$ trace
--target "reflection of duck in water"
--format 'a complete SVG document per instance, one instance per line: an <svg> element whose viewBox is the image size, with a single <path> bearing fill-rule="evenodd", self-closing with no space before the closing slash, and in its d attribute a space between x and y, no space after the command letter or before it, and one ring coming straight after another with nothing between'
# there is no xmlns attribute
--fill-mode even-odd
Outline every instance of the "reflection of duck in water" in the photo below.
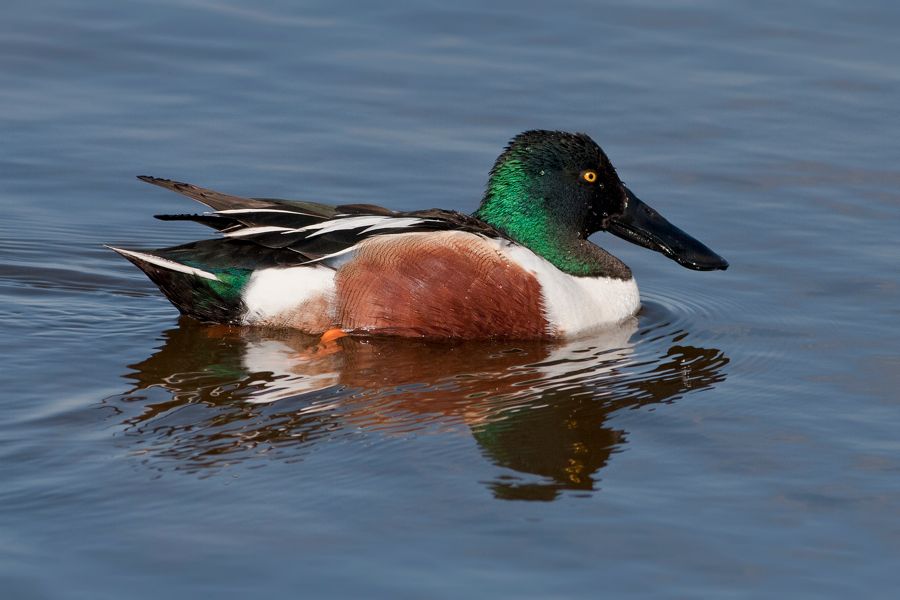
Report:
<svg viewBox="0 0 900 600"><path fill-rule="evenodd" d="M623 184L605 153L589 136L555 131L530 131L516 136L495 163L480 208L472 215L437 209L401 213L372 205L330 206L311 202L242 198L163 179L142 179L198 200L216 211L201 215L165 215L163 219L196 221L220 231L224 237L156 250L114 249L144 271L182 313L206 322L291 327L314 335L333 330L413 337L472 339L536 339L569 338L631 318L639 309L638 289L627 265L587 239L602 230L661 253L688 268L698 270L726 269L729 263L644 204Z"/></svg>
<svg viewBox="0 0 900 600"><path fill-rule="evenodd" d="M485 453L496 464L519 473L497 477L489 485L497 497L509 499L552 500L563 490L595 490L597 472L606 465L613 450L625 442L625 432L604 424L611 413L619 409L674 400L689 390L707 389L726 378L720 370L729 361L718 350L673 344L649 371L634 372L627 366L579 389L552 389L541 395L539 406L512 414L505 420L487 421L472 427L473 434ZM529 478L521 474L537 475Z"/></svg>
<svg viewBox="0 0 900 600"><path fill-rule="evenodd" d="M657 357L629 341L636 329L635 321L589 339L567 343L429 343L387 339L343 338L326 345L296 332L202 326L186 320L165 334L165 345L128 375L136 387L112 405L123 413L130 434L139 436L150 453L176 459L190 470L214 467L290 445L301 446L362 428L390 435L438 426L443 429L466 425L490 461L512 472L487 483L499 498L552 499L562 490L594 490L596 471L605 465L612 450L623 442L623 433L603 425L608 415L615 409L671 400L690 389L705 389L725 378L720 370L728 361L719 351L672 344Z"/></svg>

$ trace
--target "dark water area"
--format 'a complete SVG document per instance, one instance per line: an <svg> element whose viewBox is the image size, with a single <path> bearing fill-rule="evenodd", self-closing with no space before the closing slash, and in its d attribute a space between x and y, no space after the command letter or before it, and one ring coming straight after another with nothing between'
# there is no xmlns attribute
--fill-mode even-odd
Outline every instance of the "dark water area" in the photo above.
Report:
<svg viewBox="0 0 900 600"><path fill-rule="evenodd" d="M894 597L900 580L900 247L900 151L900 8L892 2L589 2L488 4L480 2L350 3L209 0L26 2L5 3L0 33L0 592L3 598L160 598L289 596L309 598ZM609 332L558 343L436 343L348 338L326 348L295 332L203 326L179 316L145 277L101 244L161 247L209 235L199 225L155 222L151 215L196 210L190 201L135 180L145 172L239 194L415 208L476 209L492 161L511 136L531 127L586 131L604 147L631 190L731 262L728 272L698 273L604 233L592 237L634 269L645 306L637 319Z"/></svg>

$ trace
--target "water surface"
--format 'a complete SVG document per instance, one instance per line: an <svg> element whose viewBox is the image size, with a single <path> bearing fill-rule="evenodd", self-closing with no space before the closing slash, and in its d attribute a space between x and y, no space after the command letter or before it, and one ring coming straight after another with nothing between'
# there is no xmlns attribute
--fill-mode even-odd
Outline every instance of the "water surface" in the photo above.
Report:
<svg viewBox="0 0 900 600"><path fill-rule="evenodd" d="M598 597L892 597L900 581L900 443L899 439L900 173L896 126L900 121L900 10L892 3L609 2L523 3L309 3L202 0L47 2L7 5L0 27L0 342L3 357L0 432L0 586L4 598L243 597L268 594L318 598ZM190 201L133 179L144 172L245 195L381 204L401 210L438 206L471 212L477 206L490 165L510 136L531 127L586 131L603 145L631 190L731 262L725 273L698 273L608 235L593 238L633 267L645 306L636 320L604 334L558 343L437 343L352 338L328 346L291 332L202 326L179 317L145 277L102 245L165 246L208 235L202 227L153 221L151 214L195 210Z"/></svg>

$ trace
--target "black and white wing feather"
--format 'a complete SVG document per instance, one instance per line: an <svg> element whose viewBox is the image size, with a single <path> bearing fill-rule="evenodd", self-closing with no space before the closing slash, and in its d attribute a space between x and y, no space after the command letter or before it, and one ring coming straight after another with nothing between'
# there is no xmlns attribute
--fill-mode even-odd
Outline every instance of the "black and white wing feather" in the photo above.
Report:
<svg viewBox="0 0 900 600"><path fill-rule="evenodd" d="M501 233L478 219L456 212L437 209L408 212L397 212L376 205L360 204L332 206L311 202L287 200L246 198L224 194L184 183L148 177L140 179L180 193L207 205L215 211L201 214L157 215L161 220L188 220L204 224L221 232L227 239L248 242L265 248L289 250L296 254L298 264L320 262L329 266L337 266L351 256L357 244L370 237L402 233L459 230L495 237L504 237Z"/></svg>

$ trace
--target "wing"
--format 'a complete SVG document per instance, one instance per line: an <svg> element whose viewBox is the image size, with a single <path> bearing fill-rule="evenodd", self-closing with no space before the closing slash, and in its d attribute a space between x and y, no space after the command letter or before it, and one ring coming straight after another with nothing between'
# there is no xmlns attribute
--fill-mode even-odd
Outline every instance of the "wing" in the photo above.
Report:
<svg viewBox="0 0 900 600"><path fill-rule="evenodd" d="M142 176L140 179L180 193L207 205L215 211L201 214L157 215L160 220L189 220L209 226L219 231L228 239L239 240L267 248L291 251L295 254L297 264L319 262L335 268L350 258L358 243L370 237L415 232L461 230L493 237L504 237L501 233L478 219L456 212L437 209L407 212L396 212L373 204L359 204L332 206L306 201L248 198L230 195L175 181Z"/></svg>

